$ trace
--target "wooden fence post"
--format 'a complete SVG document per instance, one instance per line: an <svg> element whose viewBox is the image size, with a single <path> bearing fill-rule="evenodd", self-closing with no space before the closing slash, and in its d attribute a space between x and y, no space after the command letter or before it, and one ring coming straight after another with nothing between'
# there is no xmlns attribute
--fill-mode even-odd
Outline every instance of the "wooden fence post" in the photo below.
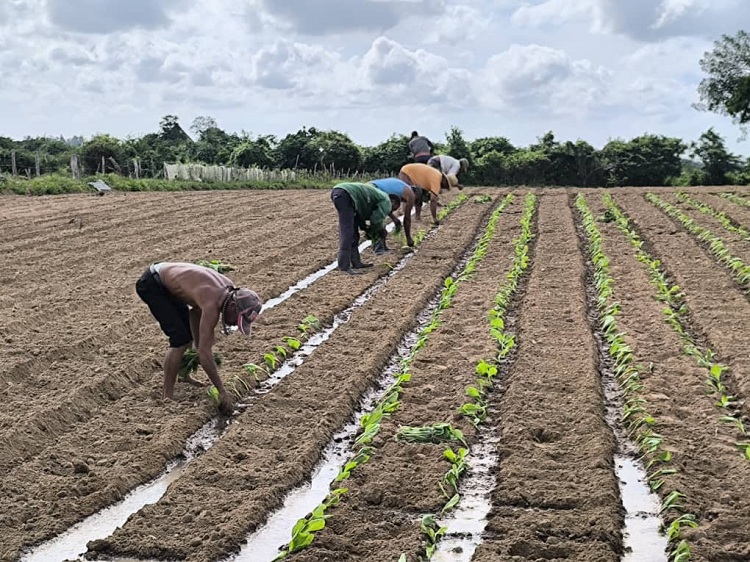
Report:
<svg viewBox="0 0 750 562"><path fill-rule="evenodd" d="M70 164L72 176L73 180L80 180L80 170L79 166L78 157L76 154L71 155Z"/></svg>

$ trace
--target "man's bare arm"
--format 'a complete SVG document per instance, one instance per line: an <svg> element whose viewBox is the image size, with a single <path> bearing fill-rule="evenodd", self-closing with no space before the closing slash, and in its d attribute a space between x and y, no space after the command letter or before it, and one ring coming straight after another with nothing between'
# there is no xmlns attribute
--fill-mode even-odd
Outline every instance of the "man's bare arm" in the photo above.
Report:
<svg viewBox="0 0 750 562"><path fill-rule="evenodd" d="M219 408L222 413L227 414L231 413L232 409L232 400L226 390L219 374L218 369L213 356L212 348L214 341L214 333L215 327L219 320L219 315L218 311L209 309L208 311L204 309L201 316L199 331L199 340L198 353L201 366L208 376L211 381L218 391L220 401Z"/></svg>
<svg viewBox="0 0 750 562"><path fill-rule="evenodd" d="M438 195L431 192L430 203L430 211L434 222L437 226L439 223L437 216L437 211Z"/></svg>

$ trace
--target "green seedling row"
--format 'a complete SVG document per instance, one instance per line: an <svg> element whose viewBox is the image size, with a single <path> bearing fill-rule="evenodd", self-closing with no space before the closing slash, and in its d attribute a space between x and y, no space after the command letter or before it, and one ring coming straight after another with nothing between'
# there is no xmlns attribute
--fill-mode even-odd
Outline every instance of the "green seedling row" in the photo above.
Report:
<svg viewBox="0 0 750 562"><path fill-rule="evenodd" d="M400 426L395 436L395 440L399 442L410 443L420 443L424 444L431 443L435 444L453 441L458 441L466 445L465 437L462 431L454 427L450 424L441 422L432 425L415 427L407 426Z"/></svg>
<svg viewBox="0 0 750 562"><path fill-rule="evenodd" d="M199 355L197 350L193 348L189 348L184 352L178 372L179 381L186 381L190 379L192 375L196 373L198 368L200 365ZM221 366L223 359L220 353L216 352L213 356L217 366Z"/></svg>
<svg viewBox="0 0 750 562"><path fill-rule="evenodd" d="M673 455L664 448L663 437L655 431L656 419L647 412L645 400L637 395L642 390L640 366L636 365L634 353L619 330L616 319L621 310L620 304L614 300L614 281L610 273L610 261L602 249L602 238L594 217L589 208L583 195L578 194L575 203L580 215L587 241L587 248L593 268L593 279L597 294L597 307L601 328L608 346L608 353L613 362L615 373L624 392L623 421L645 458L649 459L646 468L650 487L654 490L660 490L665 484L664 477L677 471L671 463ZM682 504L669 500L674 497L684 498L680 492L675 490L662 503L661 514L665 519L673 518L667 528L670 549L669 556L672 561L686 562L690 560L690 546L681 536L682 527L697 527L694 514L686 513Z"/></svg>
<svg viewBox="0 0 750 562"><path fill-rule="evenodd" d="M418 334L416 343L408 355L401 360L399 372L395 380L385 391L383 396L370 413L363 415L360 421L360 431L353 445L359 449L352 460L342 467L334 481L337 484L348 479L355 469L368 461L374 453L372 442L379 432L383 420L399 409L403 386L411 380L410 367L419 351L425 346L430 334L439 328L441 324L440 317L444 309L449 308L460 284L471 276L477 264L483 257L499 216L512 201L514 196L508 194L493 212L478 244L463 270L454 278L449 277L445 279L439 302L428 323ZM314 537L297 540L297 535L312 535L322 528L321 522L314 519L311 514L299 520L293 530L292 539L274 560L275 562L309 545ZM331 501L339 502L346 489L337 487L340 492L334 498L330 494L321 504L322 512L333 505ZM462 197L461 203L468 198L464 195L456 198L452 203Z"/></svg>
<svg viewBox="0 0 750 562"><path fill-rule="evenodd" d="M722 411L721 422L730 424L736 427L742 439L737 446L745 458L750 460L750 440L739 409L737 400L730 394L726 384L726 379L729 373L729 366L716 360L716 355L713 350L700 344L690 333L688 317L689 311L684 294L678 285L671 283L660 261L652 257L643 247L643 241L635 230L631 227L629 219L619 208L609 194L605 194L603 200L617 227L626 237L635 249L637 259L646 266L651 282L657 290L656 298L667 306L663 309L664 320L680 335L684 353L694 358L700 367L706 369L707 375L706 383L709 395L714 395L718 398L714 405Z"/></svg>
<svg viewBox="0 0 750 562"><path fill-rule="evenodd" d="M439 210L437 216L441 221L462 205L468 200L468 196L464 194L460 194L447 205ZM423 229L418 229L412 236L415 246L417 246L427 237L427 230ZM402 245L406 244L405 236L402 233L400 234Z"/></svg>
<svg viewBox="0 0 750 562"><path fill-rule="evenodd" d="M468 200L468 196L465 194L459 194L447 205L439 210L437 216L441 221L456 210ZM423 229L419 229L414 232L412 237L414 242L415 247L420 245L423 242L427 235L427 230ZM402 246L406 246L406 240L402 230L398 235L399 239Z"/></svg>
<svg viewBox="0 0 750 562"><path fill-rule="evenodd" d="M513 265L505 277L505 282L494 298L494 305L488 316L490 333L498 344L498 350L494 359L490 361L481 360L476 367L477 380L476 385L467 387L466 394L472 400L460 406L459 411L470 420L475 427L484 422L487 416L488 400L487 393L498 373L500 364L505 361L508 355L515 345L515 336L505 330L505 314L524 274L530 265L529 254L529 244L533 237L533 219L536 208L537 197L532 193L526 195L521 222L521 234L514 241L514 249L515 255ZM467 447L461 447L457 453L450 448L444 451L443 456L452 465L438 483L447 501L440 512L443 515L456 507L460 501L459 484L461 478L469 468ZM433 514L426 514L423 518L422 534L426 537L423 559L429 561L436 549L437 542L442 535ZM424 521L432 522L432 526L425 528Z"/></svg>
<svg viewBox="0 0 750 562"><path fill-rule="evenodd" d="M697 200L682 192L677 192L676 196L678 200L695 208L705 214L713 217L719 221L726 230L737 234L746 240L750 240L750 232L741 225L738 225L723 212L715 209L709 205Z"/></svg>
<svg viewBox="0 0 750 562"><path fill-rule="evenodd" d="M277 345L263 355L263 360L260 364L248 363L242 366L245 373L254 377L256 383L261 381L260 373L264 374L266 379L282 366L284 360L292 353L300 349L303 343L309 339L312 335L320 329L319 319L312 315L308 315L298 324L297 329L299 333L295 336L283 336L284 345ZM226 383L227 388L239 399L250 392L251 388L244 377L235 374ZM218 404L218 390L212 385L207 390L208 395Z"/></svg>
<svg viewBox="0 0 750 562"><path fill-rule="evenodd" d="M750 279L750 265L745 264L741 259L731 254L721 238L717 236L707 228L703 227L680 210L652 193L646 193L646 199L669 216L680 222L685 229L706 245L711 253L717 258L720 263L729 269L738 283L746 290Z"/></svg>
<svg viewBox="0 0 750 562"><path fill-rule="evenodd" d="M721 193L720 196L738 205L750 208L750 200L744 198L732 193Z"/></svg>
<svg viewBox="0 0 750 562"><path fill-rule="evenodd" d="M466 394L471 400L461 406L460 411L475 427L486 420L487 412L487 390L492 387L493 381L498 373L498 368L515 346L515 335L505 331L505 319L507 311L523 276L530 264L529 253L529 244L533 238L532 225L538 197L529 192L526 197L521 222L521 234L514 242L514 261L510 270L506 275L504 284L494 298L494 305L489 314L490 335L498 342L498 350L494 359L489 361L481 360L476 366L477 381L476 385L467 387Z"/></svg>

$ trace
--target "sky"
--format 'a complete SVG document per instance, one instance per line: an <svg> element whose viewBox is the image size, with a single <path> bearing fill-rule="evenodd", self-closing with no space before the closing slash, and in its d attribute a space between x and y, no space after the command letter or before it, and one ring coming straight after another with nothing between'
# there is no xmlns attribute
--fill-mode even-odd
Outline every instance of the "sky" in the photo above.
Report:
<svg viewBox="0 0 750 562"><path fill-rule="evenodd" d="M720 37L750 27L746 0L213 0L0 0L0 136L85 136L106 133L121 139L158 131L162 116L176 115L186 132L197 116L210 116L227 132L283 136L305 127L345 132L360 145L373 146L396 134L420 133L440 142L453 125L462 130L466 141L488 136L505 136L516 146L528 146L550 130L559 141L584 139L599 149L611 139L629 139L646 133L678 137L690 143L711 127L724 137L731 152L750 157L750 141L740 141L740 129L727 117L693 109L702 72L698 62Z"/></svg>

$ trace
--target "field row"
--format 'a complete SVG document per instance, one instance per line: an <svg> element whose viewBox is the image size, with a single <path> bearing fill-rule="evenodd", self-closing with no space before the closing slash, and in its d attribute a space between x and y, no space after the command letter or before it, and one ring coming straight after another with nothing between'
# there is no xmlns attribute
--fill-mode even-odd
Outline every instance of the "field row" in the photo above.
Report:
<svg viewBox="0 0 750 562"><path fill-rule="evenodd" d="M750 358L746 352L750 304L742 267L748 263L748 209L738 202L706 192L577 192L517 190L509 197L493 192L487 204L468 198L413 255L383 257L371 273L349 279L331 273L264 314L251 340L222 339L225 378L278 345L310 313L326 327L361 295L367 295L303 363L266 393L248 396L248 405L207 452L193 461L158 502L142 509L110 537L90 543L88 557L219 561L235 551L282 505L285 494L307 481L334 433L347 424L400 346L411 346L395 387L386 389L377 424L363 425L349 456L357 462L331 489L346 488L325 511L330 517L309 546L288 555L287 560L365 560L375 551L379 559L416 561L430 555L440 539L440 518L461 507L460 485L482 461L477 452L488 434L496 436L490 512L473 560L621 560L625 517L615 465L625 434L639 447L671 533L670 553L689 552L692 560L738 560L750 557L750 514L742 485L750 475L750 444L744 429L750 385ZM3 241L19 260L0 305L10 313L47 308L57 294L79 305L70 311L58 303L64 334L56 341L25 323L7 321L0 328L7 346L0 383L6 403L0 411L0 460L7 476L0 485L0 560L17 560L22 548L52 537L161 472L167 460L178 457L187 438L214 415L199 389L179 387L176 404L159 404L161 336L129 287L149 260L218 257L237 266L237 280L269 297L330 262L335 246L335 216L323 193L296 193L300 212L281 227L272 212L280 194L218 194L191 202L185 193L156 213L143 201L142 223L113 202L98 210L84 197L88 221L101 223L101 262L74 231L45 242L43 233L77 208L65 197L58 215L46 208L28 230ZM221 228L206 241L206 223L245 198L261 209L256 233ZM171 211L197 210L203 229L166 223L165 248L152 254L142 249ZM92 286L71 292L64 278L75 274L64 256L83 256L77 265L92 268ZM620 376L619 419L609 419L603 379ZM432 298L438 311L414 338L405 339ZM62 247L31 267L34 244ZM412 436L447 427L458 431L426 443ZM40 288L21 306L13 295L35 281ZM113 302L122 310L118 328L110 327ZM310 235L293 241L300 229ZM20 424L17 411L29 412Z"/></svg>

